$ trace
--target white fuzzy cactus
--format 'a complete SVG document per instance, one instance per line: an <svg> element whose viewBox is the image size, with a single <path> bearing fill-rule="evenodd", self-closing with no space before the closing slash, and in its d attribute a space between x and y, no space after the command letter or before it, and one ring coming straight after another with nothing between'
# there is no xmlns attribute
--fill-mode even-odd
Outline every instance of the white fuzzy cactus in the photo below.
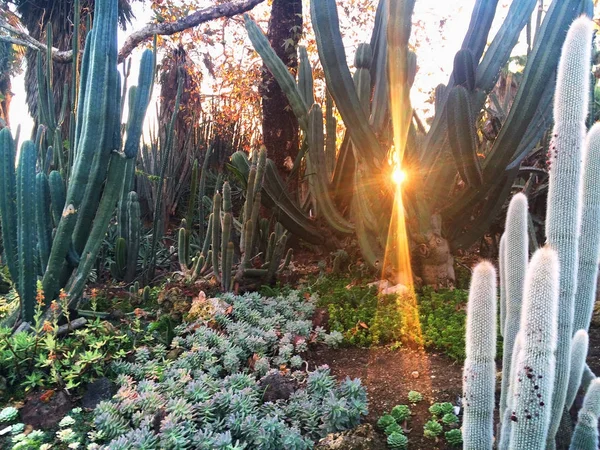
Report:
<svg viewBox="0 0 600 450"><path fill-rule="evenodd" d="M586 362L587 352L588 354L589 340L588 333L584 330L580 329L575 334L572 340L571 351L571 357L569 381L566 399L566 408L570 409L574 401L581 382Z"/></svg>
<svg viewBox="0 0 600 450"><path fill-rule="evenodd" d="M548 439L549 448L554 448L554 441L565 405L569 375L571 340L573 333L574 301L575 297L578 265L581 202L579 201L581 185L581 171L585 133L585 122L588 110L593 24L588 18L582 17L574 22L570 28L564 43L558 68L554 107L554 115L555 123L551 145L551 162L546 225L547 243L557 251L560 267L560 297L558 317L558 332L557 365L554 393L552 404L552 423Z"/></svg>
<svg viewBox="0 0 600 450"><path fill-rule="evenodd" d="M528 203L525 194L519 193L514 196L509 205L506 221L505 242L503 268L500 270L504 272L505 310L505 320L503 334L504 339L503 346L503 356L502 367L505 368L505 373L510 373L512 353L515 339L519 330L524 283L528 257ZM502 378L500 409L501 421L507 407L507 396L509 388L509 376Z"/></svg>
<svg viewBox="0 0 600 450"><path fill-rule="evenodd" d="M492 449L494 440L493 433L494 399L495 384L496 326L497 317L496 310L496 270L490 262L482 262L475 267L472 277L467 310L466 347L466 356L463 375L463 404L464 408L463 427L463 449L468 450L485 450Z"/></svg>
<svg viewBox="0 0 600 450"><path fill-rule="evenodd" d="M509 403L511 408L510 419L512 423L510 434L510 449L545 450L545 440L550 424L551 401L553 394L554 377L556 360L555 355L557 341L556 324L557 324L559 265L555 250L546 247L539 250L533 255L526 277L524 301L520 324L521 346L511 380L513 397Z"/></svg>
<svg viewBox="0 0 600 450"><path fill-rule="evenodd" d="M582 408L579 412L577 423L570 446L570 450L597 450L599 446L598 431L598 422L600 415L600 378L596 378L590 385L585 396Z"/></svg>

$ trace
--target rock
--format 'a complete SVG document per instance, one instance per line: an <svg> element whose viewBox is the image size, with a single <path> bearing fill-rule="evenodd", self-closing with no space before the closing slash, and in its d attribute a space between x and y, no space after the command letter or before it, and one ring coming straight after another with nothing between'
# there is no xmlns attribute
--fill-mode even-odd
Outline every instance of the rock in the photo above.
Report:
<svg viewBox="0 0 600 450"><path fill-rule="evenodd" d="M386 450L387 446L383 438L378 435L370 424L362 424L355 428L347 431L329 434L318 442L315 449L326 450Z"/></svg>
<svg viewBox="0 0 600 450"><path fill-rule="evenodd" d="M264 393L263 398L264 402L274 402L279 399L286 400L298 389L298 382L294 379L288 376L282 375L279 373L275 373L268 375L261 380L259 384Z"/></svg>
<svg viewBox="0 0 600 450"><path fill-rule="evenodd" d="M420 375L418 371L413 371L411 374L412 378L416 378L415 379L419 378Z"/></svg>
<svg viewBox="0 0 600 450"><path fill-rule="evenodd" d="M86 391L82 399L82 407L89 409L94 409L101 401L110 400L117 391L116 385L112 381L105 377L103 377L87 385Z"/></svg>
<svg viewBox="0 0 600 450"><path fill-rule="evenodd" d="M406 286L402 284L396 284L398 285L389 286L381 290L380 295L404 295L410 292L409 288Z"/></svg>
<svg viewBox="0 0 600 450"><path fill-rule="evenodd" d="M26 425L30 425L34 429L50 429L55 427L58 423L73 407L72 403L68 395L63 391L54 392L53 396L47 393L52 391L48 391L41 395L38 392L28 395L23 406L20 411L21 419Z"/></svg>
<svg viewBox="0 0 600 450"><path fill-rule="evenodd" d="M169 360L176 360L184 351L182 348L178 347L171 350L167 353L166 358Z"/></svg>

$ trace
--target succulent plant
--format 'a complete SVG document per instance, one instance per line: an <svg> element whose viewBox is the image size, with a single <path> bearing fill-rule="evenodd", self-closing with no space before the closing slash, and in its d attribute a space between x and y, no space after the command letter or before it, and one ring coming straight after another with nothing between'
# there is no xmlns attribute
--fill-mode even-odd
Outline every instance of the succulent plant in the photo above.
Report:
<svg viewBox="0 0 600 450"><path fill-rule="evenodd" d="M436 438L442 433L443 429L441 424L435 420L430 420L424 424L424 433L423 433L425 437L432 439Z"/></svg>
<svg viewBox="0 0 600 450"><path fill-rule="evenodd" d="M405 450L408 448L408 444L409 440L403 433L399 432L394 432L387 436L387 443L390 448L394 449Z"/></svg>
<svg viewBox="0 0 600 450"><path fill-rule="evenodd" d="M408 401L411 403L417 403L423 400L423 398L422 394L416 391L409 391L408 396Z"/></svg>
<svg viewBox="0 0 600 450"><path fill-rule="evenodd" d="M12 407L4 407L0 412L0 423L10 422L16 420L18 416L18 411L16 408Z"/></svg>
<svg viewBox="0 0 600 450"><path fill-rule="evenodd" d="M461 430L459 429L453 429L446 432L445 433L445 437L448 444L452 447L456 447L460 446L463 442Z"/></svg>
<svg viewBox="0 0 600 450"><path fill-rule="evenodd" d="M410 408L406 405L396 405L392 410L390 414L399 423L409 419L411 415L411 411Z"/></svg>
<svg viewBox="0 0 600 450"><path fill-rule="evenodd" d="M389 426L395 423L396 423L396 421L394 417L388 414L385 414L379 418L377 422L377 426L383 431L384 430Z"/></svg>

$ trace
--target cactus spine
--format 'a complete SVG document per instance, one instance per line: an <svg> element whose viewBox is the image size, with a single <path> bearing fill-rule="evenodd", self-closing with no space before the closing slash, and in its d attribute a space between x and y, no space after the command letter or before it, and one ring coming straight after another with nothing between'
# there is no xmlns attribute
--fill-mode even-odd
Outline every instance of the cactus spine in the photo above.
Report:
<svg viewBox="0 0 600 450"><path fill-rule="evenodd" d="M490 262L483 262L476 267L473 273L469 294L466 331L466 359L464 365L463 381L464 403L463 434L463 449L468 450L480 450L491 449L493 444L493 424L495 373L496 335L496 271Z"/></svg>

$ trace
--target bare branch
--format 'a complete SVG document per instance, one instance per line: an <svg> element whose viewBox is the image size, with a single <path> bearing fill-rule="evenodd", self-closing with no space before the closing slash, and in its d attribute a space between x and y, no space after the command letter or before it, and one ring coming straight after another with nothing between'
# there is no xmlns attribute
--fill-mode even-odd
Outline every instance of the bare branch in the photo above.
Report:
<svg viewBox="0 0 600 450"><path fill-rule="evenodd" d="M197 26L208 21L223 17L231 17L250 10L265 0L233 0L226 3L205 8L173 22L166 22L147 25L129 35L119 53L118 59L119 63L126 59L138 45L156 35L171 35ZM0 41L3 41L25 46L32 49L46 52L47 46L9 24L4 20L0 18L0 29L4 29L12 36L0 35ZM68 63L72 61L72 51L62 51L52 48L52 60L59 63Z"/></svg>

